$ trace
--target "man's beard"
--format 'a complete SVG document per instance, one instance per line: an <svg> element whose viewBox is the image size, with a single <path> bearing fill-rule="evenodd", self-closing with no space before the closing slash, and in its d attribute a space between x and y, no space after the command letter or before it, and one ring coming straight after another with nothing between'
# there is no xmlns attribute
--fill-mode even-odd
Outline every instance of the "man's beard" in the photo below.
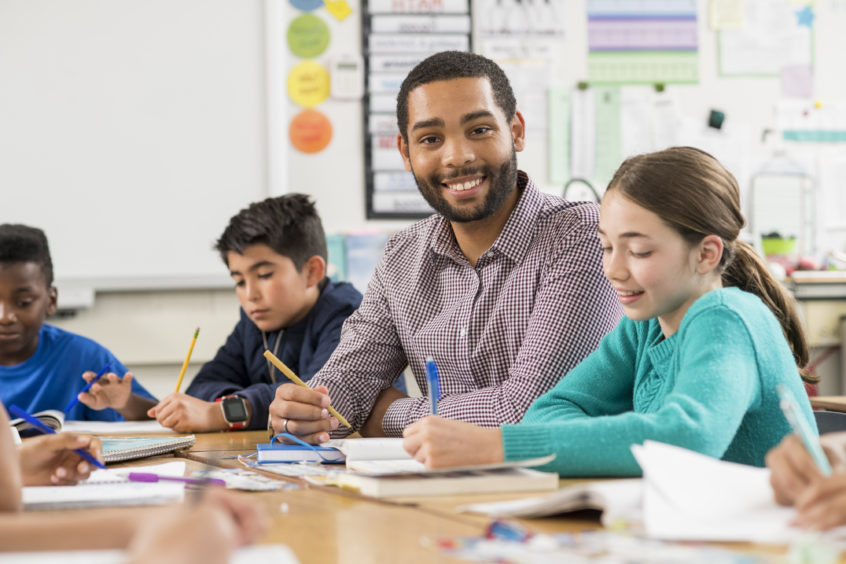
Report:
<svg viewBox="0 0 846 564"><path fill-rule="evenodd" d="M469 222L484 219L491 216L498 211L516 187L517 177L517 169L516 148L512 145L511 158L500 166L499 171L495 174L490 164L477 169L462 169L447 178L439 175L432 175L426 180L422 180L414 174L415 181L421 193L430 206L449 221L460 222ZM452 206L444 199L442 182L455 178L466 176L473 176L483 174L489 181L490 187L483 202L473 209L463 210Z"/></svg>

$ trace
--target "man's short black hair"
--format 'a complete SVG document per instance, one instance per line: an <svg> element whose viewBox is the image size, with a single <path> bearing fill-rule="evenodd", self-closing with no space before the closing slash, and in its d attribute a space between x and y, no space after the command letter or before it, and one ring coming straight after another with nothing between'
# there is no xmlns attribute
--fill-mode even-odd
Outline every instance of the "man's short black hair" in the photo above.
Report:
<svg viewBox="0 0 846 564"><path fill-rule="evenodd" d="M39 265L45 278L48 287L53 285L53 266L46 235L41 229L20 224L1 224L0 229L0 264L21 263L35 263Z"/></svg>
<svg viewBox="0 0 846 564"><path fill-rule="evenodd" d="M408 94L419 86L433 82L461 78L471 78L486 77L490 83L496 102L503 111L507 120L511 121L516 111L516 99L507 77L502 69L492 60L477 54L460 51L445 51L434 54L425 59L412 69L402 83L397 99L397 124L404 141L408 142L407 132L408 124Z"/></svg>
<svg viewBox="0 0 846 564"><path fill-rule="evenodd" d="M308 259L316 255L327 261L327 249L325 235L321 221L314 205L306 194L287 194L282 196L269 198L250 205L231 218L228 225L214 247L220 254L224 262L228 265L227 254L231 250L242 255L246 248L255 244L265 244L278 254L289 257L300 271Z"/></svg>

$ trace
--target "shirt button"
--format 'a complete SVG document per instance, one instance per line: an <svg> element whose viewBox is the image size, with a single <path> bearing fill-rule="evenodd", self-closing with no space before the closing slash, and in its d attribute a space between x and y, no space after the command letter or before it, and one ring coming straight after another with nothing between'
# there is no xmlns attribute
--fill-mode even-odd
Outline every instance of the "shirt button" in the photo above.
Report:
<svg viewBox="0 0 846 564"><path fill-rule="evenodd" d="M460 329L460 337L465 337L467 332L465 328L461 328L463 329Z"/></svg>

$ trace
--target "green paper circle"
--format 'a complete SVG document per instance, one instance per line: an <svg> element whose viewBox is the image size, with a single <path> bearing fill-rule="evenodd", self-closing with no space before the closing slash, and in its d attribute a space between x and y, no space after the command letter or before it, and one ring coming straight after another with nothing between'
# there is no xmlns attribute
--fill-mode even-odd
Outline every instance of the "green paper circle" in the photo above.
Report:
<svg viewBox="0 0 846 564"><path fill-rule="evenodd" d="M308 12L299 16L292 21L287 32L287 40L289 47L294 54L303 58L312 58L318 56L324 52L328 46L330 39L329 28L321 18Z"/></svg>

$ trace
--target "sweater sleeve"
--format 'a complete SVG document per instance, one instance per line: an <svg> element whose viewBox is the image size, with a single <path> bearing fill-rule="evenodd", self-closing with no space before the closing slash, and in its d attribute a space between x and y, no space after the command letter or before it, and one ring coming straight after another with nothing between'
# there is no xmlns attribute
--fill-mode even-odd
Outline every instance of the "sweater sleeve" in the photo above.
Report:
<svg viewBox="0 0 846 564"><path fill-rule="evenodd" d="M555 453L557 458L545 468L565 476L621 476L640 475L641 471L630 451L630 446L649 439L676 445L720 458L731 443L746 413L760 399L760 383L753 342L744 321L735 313L725 308L712 308L697 315L688 325L685 338L679 341L677 375L663 375L671 382L662 399L649 405L646 412L627 411L614 413L624 405L622 394L627 391L630 399L633 393L632 369L637 359L628 357L625 340L609 341L577 370L568 376L549 394L540 399L522 424L502 427L506 459L513 460ZM619 362L631 362L630 368L619 373Z"/></svg>

